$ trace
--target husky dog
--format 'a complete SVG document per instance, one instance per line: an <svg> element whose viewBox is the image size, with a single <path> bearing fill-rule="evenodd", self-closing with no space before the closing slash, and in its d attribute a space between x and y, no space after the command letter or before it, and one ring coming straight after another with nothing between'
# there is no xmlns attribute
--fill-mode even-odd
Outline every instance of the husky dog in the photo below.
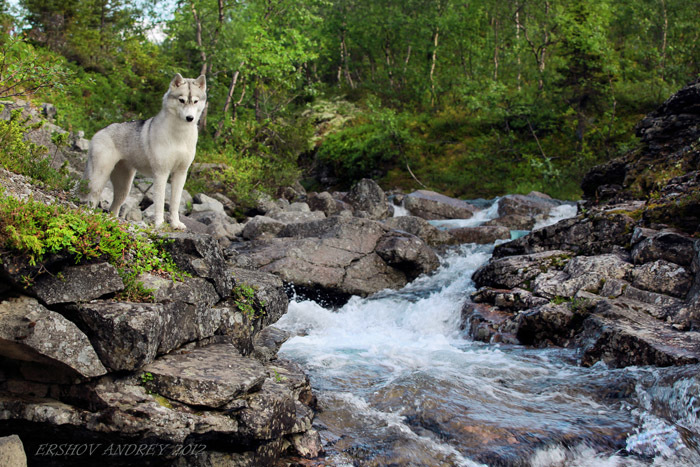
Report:
<svg viewBox="0 0 700 467"><path fill-rule="evenodd" d="M186 229L185 225L180 221L178 209L188 170L194 158L198 136L198 121L206 103L206 80L204 74L195 79L188 79L176 74L163 98L163 107L157 115L147 120L112 124L96 133L91 140L84 177L88 182L89 194L86 201L94 207L109 177L114 187L114 196L109 210L116 216L129 193L136 171L154 178L155 227L159 227L163 223L166 182L171 174L170 225L176 229Z"/></svg>

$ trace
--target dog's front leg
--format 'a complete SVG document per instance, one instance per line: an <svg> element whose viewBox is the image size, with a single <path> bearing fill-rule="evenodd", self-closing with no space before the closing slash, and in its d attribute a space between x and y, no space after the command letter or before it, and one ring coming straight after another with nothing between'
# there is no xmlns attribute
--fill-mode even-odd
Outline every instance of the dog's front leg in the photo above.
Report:
<svg viewBox="0 0 700 467"><path fill-rule="evenodd" d="M154 223L156 228L160 227L164 220L164 210L165 192L167 180L167 174L163 175L155 175L153 187L153 196L155 208L155 212Z"/></svg>
<svg viewBox="0 0 700 467"><path fill-rule="evenodd" d="M174 229L185 230L187 226L179 220L179 208L182 194L187 174L187 169L183 170L178 170L173 173L171 177L171 189L170 212L170 224Z"/></svg>

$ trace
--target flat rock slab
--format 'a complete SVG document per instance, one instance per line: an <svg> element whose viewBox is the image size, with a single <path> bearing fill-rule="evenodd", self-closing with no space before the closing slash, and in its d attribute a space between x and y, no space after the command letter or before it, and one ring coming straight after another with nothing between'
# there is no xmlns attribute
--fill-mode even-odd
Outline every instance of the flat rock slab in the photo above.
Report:
<svg viewBox="0 0 700 467"><path fill-rule="evenodd" d="M100 361L88 338L75 324L59 314L45 308L36 299L23 296L0 302L0 355L22 361L35 362L57 368L62 372L69 370L71 374L86 378L104 375L107 371Z"/></svg>
<svg viewBox="0 0 700 467"><path fill-rule="evenodd" d="M234 399L247 393L259 390L267 376L264 366L255 359L242 357L234 346L229 344L215 344L185 353L166 355L143 368L144 372L152 374L153 379L146 383L149 389L171 399L195 406L220 407Z"/></svg>
<svg viewBox="0 0 700 467"><path fill-rule="evenodd" d="M49 305L74 302L89 301L124 289L124 284L117 270L110 263L100 263L68 267L62 270L60 276L44 274L38 277L35 285L31 287L30 292L35 295L44 303Z"/></svg>

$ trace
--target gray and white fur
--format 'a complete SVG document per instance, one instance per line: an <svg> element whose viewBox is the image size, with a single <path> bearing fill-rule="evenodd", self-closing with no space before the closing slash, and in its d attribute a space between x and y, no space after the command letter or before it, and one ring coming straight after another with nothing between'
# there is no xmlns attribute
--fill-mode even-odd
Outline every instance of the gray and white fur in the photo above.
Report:
<svg viewBox="0 0 700 467"><path fill-rule="evenodd" d="M204 74L195 79L188 79L176 74L163 98L163 107L157 115L147 120L111 124L95 134L91 141L84 178L88 183L89 193L86 200L92 207L96 205L108 178L112 181L115 193L109 210L116 216L128 196L136 171L154 179L155 226L159 227L164 222L164 207L166 183L171 177L170 224L174 229L186 229L185 225L180 221L178 210L188 170L194 159L198 135L198 122L206 102L206 80Z"/></svg>

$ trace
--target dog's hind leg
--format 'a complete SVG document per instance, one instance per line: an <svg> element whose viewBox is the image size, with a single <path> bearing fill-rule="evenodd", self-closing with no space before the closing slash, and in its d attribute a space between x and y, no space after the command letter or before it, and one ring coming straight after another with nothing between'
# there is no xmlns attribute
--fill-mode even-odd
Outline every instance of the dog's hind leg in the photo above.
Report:
<svg viewBox="0 0 700 467"><path fill-rule="evenodd" d="M110 210L115 216L119 216L119 211L130 191L136 170L128 166L129 165L123 160L116 164L110 176L114 190L114 194Z"/></svg>
<svg viewBox="0 0 700 467"><path fill-rule="evenodd" d="M87 180L89 193L87 197L88 204L92 207L98 206L101 194L103 189L106 184L114 165L111 157L102 157L101 151L91 145L85 172L84 179Z"/></svg>

